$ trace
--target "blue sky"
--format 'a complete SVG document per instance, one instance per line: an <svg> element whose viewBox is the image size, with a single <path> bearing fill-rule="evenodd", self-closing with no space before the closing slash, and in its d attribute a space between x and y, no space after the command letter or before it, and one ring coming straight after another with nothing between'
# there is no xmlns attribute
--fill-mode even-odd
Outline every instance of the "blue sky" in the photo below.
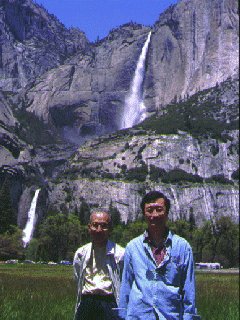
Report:
<svg viewBox="0 0 240 320"><path fill-rule="evenodd" d="M178 0L34 0L38 3L41 4L51 13L58 17L59 20L67 27L77 27L86 33L86 35L90 41L94 41L99 36L100 39L106 36L112 28L115 28L123 24L131 21L147 25L153 25L158 18L160 13L172 4L178 2Z"/></svg>

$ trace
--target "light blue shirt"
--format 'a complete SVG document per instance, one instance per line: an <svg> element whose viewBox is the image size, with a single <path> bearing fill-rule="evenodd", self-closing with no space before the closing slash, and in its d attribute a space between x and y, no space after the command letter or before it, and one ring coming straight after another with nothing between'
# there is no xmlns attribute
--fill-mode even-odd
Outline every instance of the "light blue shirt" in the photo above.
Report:
<svg viewBox="0 0 240 320"><path fill-rule="evenodd" d="M130 241L126 248L124 262L124 266L120 296L120 315L122 319L131 320L180 320L201 319L196 315L195 302L195 285L194 266L192 250L188 242L184 239L169 231L165 244L166 248L166 253L163 261L157 265L149 245L146 240L146 233Z"/></svg>

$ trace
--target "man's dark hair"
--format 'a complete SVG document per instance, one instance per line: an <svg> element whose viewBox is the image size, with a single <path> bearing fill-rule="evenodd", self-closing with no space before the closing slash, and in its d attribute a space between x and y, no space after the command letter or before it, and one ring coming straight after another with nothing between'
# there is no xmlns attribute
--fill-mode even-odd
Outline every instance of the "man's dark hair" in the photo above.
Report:
<svg viewBox="0 0 240 320"><path fill-rule="evenodd" d="M166 209L167 213L169 212L170 208L170 201L162 192L156 191L150 191L143 197L140 205L143 213L144 213L145 205L147 203L155 202L156 200L160 198L164 199L165 205L166 205Z"/></svg>

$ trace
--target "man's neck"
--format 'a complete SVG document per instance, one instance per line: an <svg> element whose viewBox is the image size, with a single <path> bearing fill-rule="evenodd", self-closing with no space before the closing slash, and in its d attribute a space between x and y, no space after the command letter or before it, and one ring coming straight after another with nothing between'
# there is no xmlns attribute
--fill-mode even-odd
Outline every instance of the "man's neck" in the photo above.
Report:
<svg viewBox="0 0 240 320"><path fill-rule="evenodd" d="M103 242L93 242L93 248L106 248L107 242L107 241Z"/></svg>
<svg viewBox="0 0 240 320"><path fill-rule="evenodd" d="M150 241L157 247L163 244L166 239L167 231L167 229L165 225L164 227L160 227L148 228L148 232Z"/></svg>

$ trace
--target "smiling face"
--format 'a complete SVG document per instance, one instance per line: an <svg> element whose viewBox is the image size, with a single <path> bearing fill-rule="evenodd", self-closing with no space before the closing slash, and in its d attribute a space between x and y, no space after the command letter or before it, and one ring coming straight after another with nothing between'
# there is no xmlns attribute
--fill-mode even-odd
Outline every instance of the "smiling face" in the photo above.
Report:
<svg viewBox="0 0 240 320"><path fill-rule="evenodd" d="M105 246L109 237L111 229L111 219L108 213L104 212L96 212L91 214L90 218L90 222L88 226L88 229L91 236L93 242L95 246L101 247Z"/></svg>
<svg viewBox="0 0 240 320"><path fill-rule="evenodd" d="M144 215L147 222L149 228L160 227L165 227L166 225L168 216L166 207L165 200L162 198L160 198L155 201L150 203L146 203L144 209Z"/></svg>

